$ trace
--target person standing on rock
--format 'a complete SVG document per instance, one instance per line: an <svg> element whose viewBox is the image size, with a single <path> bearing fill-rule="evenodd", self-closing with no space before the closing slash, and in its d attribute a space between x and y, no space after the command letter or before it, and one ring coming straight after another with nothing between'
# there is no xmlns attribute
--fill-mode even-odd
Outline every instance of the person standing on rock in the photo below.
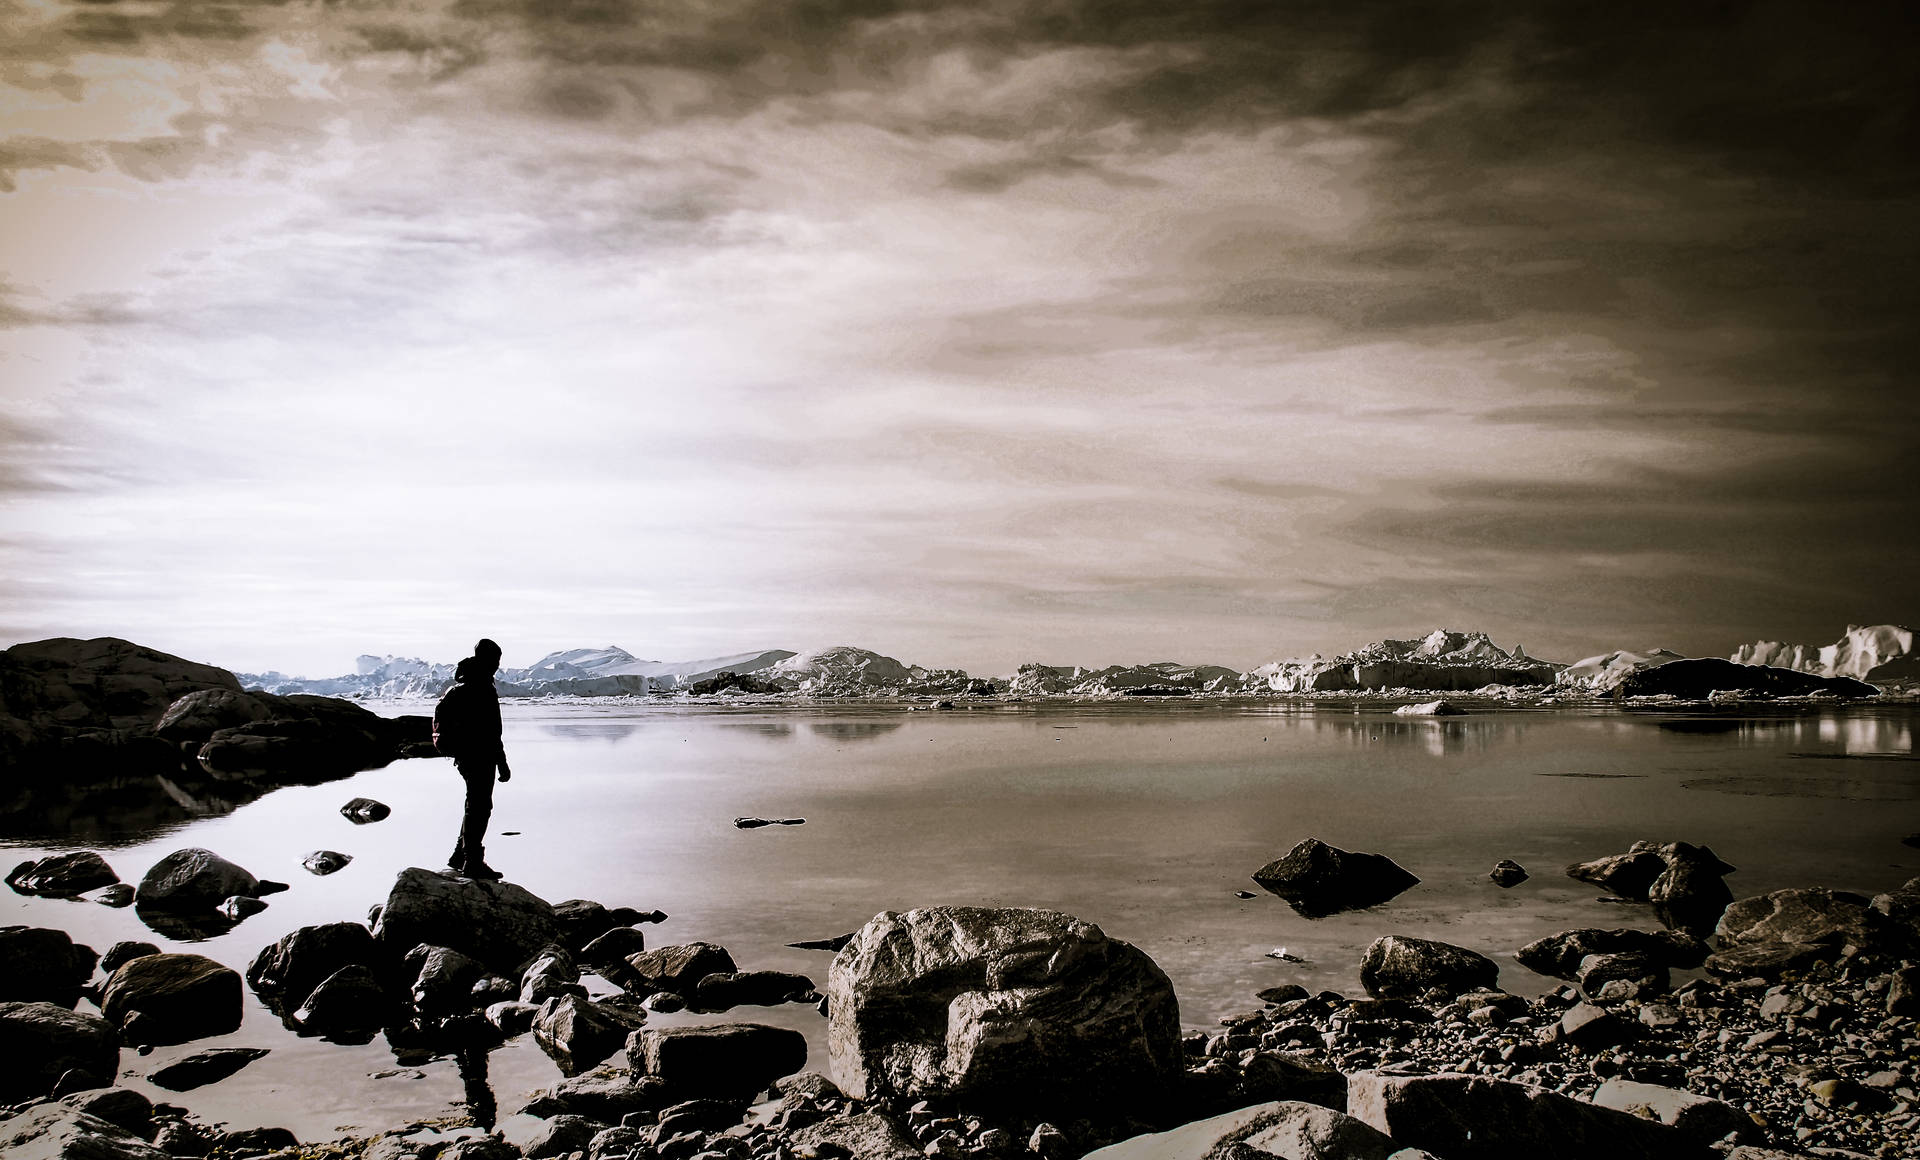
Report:
<svg viewBox="0 0 1920 1160"><path fill-rule="evenodd" d="M478 640L473 654L456 665L455 684L436 705L433 721L435 750L452 758L465 783L465 803L460 830L448 869L471 878L498 880L503 876L484 862L483 844L491 813L494 778L506 783L512 775L502 746L502 726L498 698L492 679L499 666L501 648L489 638Z"/></svg>

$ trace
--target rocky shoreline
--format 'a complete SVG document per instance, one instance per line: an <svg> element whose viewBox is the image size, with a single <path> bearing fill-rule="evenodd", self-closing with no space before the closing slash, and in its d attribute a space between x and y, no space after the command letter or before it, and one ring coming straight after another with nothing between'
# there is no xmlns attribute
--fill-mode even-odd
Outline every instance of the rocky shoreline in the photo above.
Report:
<svg viewBox="0 0 1920 1160"><path fill-rule="evenodd" d="M382 1036L405 1058L452 1056L476 1076L466 1118L410 1124L374 1137L302 1144L281 1128L226 1132L114 1083L124 1048L188 1042L237 1027L243 1001L241 972L201 956L121 943L99 956L53 929L0 929L0 1054L17 1062L1 1092L0 1153L117 1160L249 1156L440 1160L722 1160L947 1157L1134 1160L1551 1157L1920 1157L1920 878L1874 898L1812 888L1731 900L1711 851L1684 843L1638 843L1627 852L1567 867L1568 875L1646 904L1672 926L1568 930L1514 950L1520 968L1567 982L1532 1000L1496 989L1502 964L1446 943L1384 935L1365 952L1360 997L1280 985L1212 1032L1182 1032L1172 985L1147 955L1066 914L959 907L881 914L841 943L826 979L739 968L725 948L703 943L651 947L642 928L666 916L578 899L551 905L518 886L405 869L368 921L306 926L259 950L243 982L295 1032L351 1043ZM1261 886L1312 913L1369 906L1401 883L1390 861L1308 840L1255 875ZM143 902L191 915L260 893L258 880L205 850L171 854L141 879ZM484 1082L486 1050L531 1035L564 1078L503 1110ZM799 1032L733 1018L739 1007L810 1003L827 1019L828 1059L810 1059ZM245 1049L214 1049L171 1066L164 1087L181 1091L221 1080L253 1061ZM99 878L89 858L67 855L16 869L15 880L63 890ZM648 1018L686 1009L726 1020L659 1027ZM590 972L620 991L593 999L581 979Z"/></svg>

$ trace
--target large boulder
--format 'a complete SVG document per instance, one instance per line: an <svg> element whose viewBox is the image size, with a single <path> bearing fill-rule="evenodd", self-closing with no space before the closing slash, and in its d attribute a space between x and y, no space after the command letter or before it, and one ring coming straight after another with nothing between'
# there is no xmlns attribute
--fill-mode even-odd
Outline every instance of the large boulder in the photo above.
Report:
<svg viewBox="0 0 1920 1160"><path fill-rule="evenodd" d="M165 1151L121 1126L58 1101L36 1106L0 1123L0 1153L14 1160L171 1160Z"/></svg>
<svg viewBox="0 0 1920 1160"><path fill-rule="evenodd" d="M625 1045L629 1064L636 1073L660 1079L676 1099L747 1099L764 1089L774 1080L802 1069L807 1061L806 1037L796 1031L756 1024L734 1023L637 1029Z"/></svg>
<svg viewBox="0 0 1920 1160"><path fill-rule="evenodd" d="M629 1036L645 1023L645 1013L609 1004L593 1002L575 995L568 994L548 998L541 1003L532 1025L535 1041L557 1064L564 1075L572 1076L598 1064L622 1048Z"/></svg>
<svg viewBox="0 0 1920 1160"><path fill-rule="evenodd" d="M50 1094L65 1075L76 1071L92 1078L85 1086L102 1087L112 1084L118 1069L120 1038L114 1026L103 1017L44 1002L0 1002L0 1061L0 1106Z"/></svg>
<svg viewBox="0 0 1920 1160"><path fill-rule="evenodd" d="M1373 1127L1337 1110L1301 1101L1277 1101L1250 1106L1160 1132L1138 1136L1088 1153L1084 1160L1320 1160L1387 1160L1403 1146Z"/></svg>
<svg viewBox="0 0 1920 1160"><path fill-rule="evenodd" d="M422 1015L439 1018L460 1014L470 1009L474 1002L473 988L488 972L482 962L451 948L421 944L404 955L403 966L412 979L410 991L413 1004Z"/></svg>
<svg viewBox="0 0 1920 1160"><path fill-rule="evenodd" d="M1828 944L1837 949L1850 944L1872 949L1880 940L1885 930L1882 917L1866 897L1848 892L1816 888L1782 890L1733 902L1721 916L1715 933L1723 948L1733 944L1781 943Z"/></svg>
<svg viewBox="0 0 1920 1160"><path fill-rule="evenodd" d="M523 888L508 882L488 882L412 867L400 871L372 931L376 940L398 955L420 944L449 947L480 961L498 974L517 974L520 966L558 936L551 905Z"/></svg>
<svg viewBox="0 0 1920 1160"><path fill-rule="evenodd" d="M772 1006L808 998L817 999L814 981L807 976L789 972L763 970L757 971L709 974L700 980L692 997L692 1006L703 1011L723 1011L742 1005Z"/></svg>
<svg viewBox="0 0 1920 1160"><path fill-rule="evenodd" d="M1706 1160L1716 1154L1693 1144L1678 1129L1622 1111L1602 1107L1532 1085L1468 1075L1401 1076L1361 1071L1349 1076L1347 1112L1405 1145L1423 1149L1450 1160L1641 1160Z"/></svg>
<svg viewBox="0 0 1920 1160"><path fill-rule="evenodd" d="M77 1001L81 988L92 974L97 957L94 951L83 944L74 944L68 934L60 930L19 926L0 927L0 1001L19 1002L47 1001L70 1007Z"/></svg>
<svg viewBox="0 0 1920 1160"><path fill-rule="evenodd" d="M137 888L136 903L142 910L192 912L213 912L228 898L236 896L257 897L260 891L259 881L248 871L208 850L197 848L186 848L164 856L149 869Z"/></svg>
<svg viewBox="0 0 1920 1160"><path fill-rule="evenodd" d="M298 1009L319 983L350 964L377 971L386 960L367 927L357 923L340 922L298 928L260 951L247 970L247 982L270 1008L283 1015Z"/></svg>
<svg viewBox="0 0 1920 1160"><path fill-rule="evenodd" d="M1375 940L1364 954L1360 971L1361 982L1369 994L1377 998L1416 998L1436 989L1452 997L1467 991L1493 989L1500 969L1494 961L1474 951L1437 941L1399 936L1387 936Z"/></svg>
<svg viewBox="0 0 1920 1160"><path fill-rule="evenodd" d="M92 890L119 882L119 878L101 855L88 849L44 857L10 876L7 883L19 892L52 897L74 897Z"/></svg>
<svg viewBox="0 0 1920 1160"><path fill-rule="evenodd" d="M982 1105L1045 1107L1056 1114L1112 1108L1176 1081L1183 1069L1177 1000L1166 974L1144 953L1067 914L1037 910L944 907L878 915L859 930L830 967L828 1049L833 1072L852 1098L952 1096Z"/></svg>
<svg viewBox="0 0 1920 1160"><path fill-rule="evenodd" d="M1297 913L1310 917L1321 917L1347 910L1367 907L1389 900L1420 882L1418 878L1381 854L1344 851L1310 837L1251 876L1263 888L1287 901Z"/></svg>
<svg viewBox="0 0 1920 1160"><path fill-rule="evenodd" d="M1609 1079L1595 1093L1591 1101L1599 1106L1623 1111L1672 1126L1696 1145L1710 1145L1730 1135L1746 1135L1755 1133L1758 1124L1750 1114L1726 1102L1684 1090L1622 1079Z"/></svg>
<svg viewBox="0 0 1920 1160"><path fill-rule="evenodd" d="M123 1039L132 1045L163 1045L180 1043L237 1030L242 1018L242 992L240 974L201 955L165 953L132 959L117 969L107 982L100 1001L103 1014L120 1027Z"/></svg>
<svg viewBox="0 0 1920 1160"><path fill-rule="evenodd" d="M218 773L274 773L301 776L343 774L380 765L413 753L421 740L418 718L385 718L352 702L336 698L302 694L284 696L259 692L212 689L188 694L172 704L155 727L155 734L196 757L203 766Z"/></svg>

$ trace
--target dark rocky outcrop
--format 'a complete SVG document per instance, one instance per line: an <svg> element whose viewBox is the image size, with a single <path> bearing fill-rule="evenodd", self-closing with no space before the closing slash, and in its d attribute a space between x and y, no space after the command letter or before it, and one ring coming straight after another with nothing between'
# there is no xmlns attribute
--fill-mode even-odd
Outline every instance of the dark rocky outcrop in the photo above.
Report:
<svg viewBox="0 0 1920 1160"><path fill-rule="evenodd" d="M165 953L134 958L117 969L107 982L100 1001L103 1014L120 1027L123 1039L130 1044L161 1045L180 1043L236 1030L242 1018L241 978L235 971L201 955Z"/></svg>
<svg viewBox="0 0 1920 1160"><path fill-rule="evenodd" d="M796 1031L756 1024L736 1023L641 1029L629 1036L625 1053L634 1072L658 1078L677 1099L748 1100L774 1080L804 1068L807 1055L805 1037Z"/></svg>
<svg viewBox="0 0 1920 1160"><path fill-rule="evenodd" d="M107 1088L76 1093L61 1098L61 1102L77 1110L107 1121L145 1139L150 1139L154 1133L153 1104L145 1095L129 1088Z"/></svg>
<svg viewBox="0 0 1920 1160"><path fill-rule="evenodd" d="M110 975L122 964L132 959L146 955L160 953L158 946L150 942L126 940L114 943L100 959L99 969Z"/></svg>
<svg viewBox="0 0 1920 1160"><path fill-rule="evenodd" d="M1488 875L1490 879L1503 888L1511 888L1529 879L1529 873L1518 863L1509 859L1503 859L1495 865Z"/></svg>
<svg viewBox="0 0 1920 1160"><path fill-rule="evenodd" d="M1590 956L1641 955L1667 968L1694 969L1703 964L1709 949L1701 939L1679 931L1650 932L1627 928L1604 929L1582 928L1562 932L1539 939L1520 948L1514 956L1524 966L1538 973L1567 980L1579 979L1582 962Z"/></svg>
<svg viewBox="0 0 1920 1160"><path fill-rule="evenodd" d="M1310 917L1322 917L1346 910L1363 908L1389 900L1418 883L1419 879L1381 854L1346 852L1310 837L1258 871L1252 877L1263 888L1287 901L1297 913Z"/></svg>
<svg viewBox="0 0 1920 1160"><path fill-rule="evenodd" d="M1415 998L1430 992L1441 992L1449 996L1468 991L1494 988L1500 969L1495 962L1471 950L1438 941L1388 935L1373 942L1364 954L1360 970L1361 983L1372 996L1383 998Z"/></svg>
<svg viewBox="0 0 1920 1160"><path fill-rule="evenodd" d="M400 871L373 929L374 938L393 953L402 954L422 944L452 948L475 959L499 973L517 973L519 966L559 936L551 905L513 883L474 880L414 867Z"/></svg>
<svg viewBox="0 0 1920 1160"><path fill-rule="evenodd" d="M817 999L812 978L795 973L766 970L710 974L700 979L691 998L692 1006L703 1011L722 1011L742 1005L774 1006L791 1001L804 1001L810 998Z"/></svg>
<svg viewBox="0 0 1920 1160"><path fill-rule="evenodd" d="M395 1018L395 1003L373 971L362 963L349 963L317 983L288 1018L301 1032L341 1042L364 1042Z"/></svg>
<svg viewBox="0 0 1920 1160"><path fill-rule="evenodd" d="M941 1095L968 1099L977 1107L1037 1105L1083 1114L1112 1108L1171 1081L1181 1070L1178 1005L1167 976L1143 953L1066 914L1032 910L943 907L879 915L862 927L830 968L828 1048L834 1073L850 1097Z"/></svg>
<svg viewBox="0 0 1920 1160"><path fill-rule="evenodd" d="M82 944L75 944L63 930L20 926L0 927L0 1002L51 1002L70 1007L77 1001L81 989L91 975L98 957L92 949Z"/></svg>
<svg viewBox="0 0 1920 1160"><path fill-rule="evenodd" d="M1862 895L1820 888L1782 890L1733 902L1721 916L1715 935L1720 949L1706 959L1706 969L1721 976L1777 978L1789 971L1803 970L1812 963L1837 959L1848 947L1897 951L1909 945L1903 930L1891 923Z"/></svg>
<svg viewBox="0 0 1920 1160"><path fill-rule="evenodd" d="M1567 866L1567 876L1596 885L1622 898L1652 903L1657 917L1669 927L1703 935L1710 932L1733 895L1721 879L1736 869L1715 856L1709 848L1682 842L1659 844L1638 840L1624 853Z"/></svg>
<svg viewBox="0 0 1920 1160"><path fill-rule="evenodd" d="M460 1014L471 1006L473 987L487 972L486 966L478 960L448 947L419 944L407 953L403 960L403 967L412 977L410 992L413 1005L422 1015L437 1018Z"/></svg>
<svg viewBox="0 0 1920 1160"><path fill-rule="evenodd" d="M112 1023L102 1017L46 1002L0 1002L0 1061L0 1104L8 1104L53 1093L57 1086L75 1087L76 1083L62 1084L62 1079L75 1072L91 1081L77 1081L77 1087L105 1087L112 1083L118 1069L120 1038Z"/></svg>
<svg viewBox="0 0 1920 1160"><path fill-rule="evenodd" d="M1717 693L1736 693L1748 696L1769 697L1823 695L1849 699L1878 695L1878 688L1848 677L1826 677L1794 670L1742 664L1716 658L1688 658L1630 672L1616 688L1613 695L1619 698L1655 696L1669 696L1690 700L1706 699Z"/></svg>
<svg viewBox="0 0 1920 1160"><path fill-rule="evenodd" d="M153 730L155 734L219 774L255 771L303 776L342 775L385 764L404 756L436 756L430 744L430 729L419 716L384 718L351 701L304 694L286 696L222 689L210 689L188 694L170 705Z"/></svg>
<svg viewBox="0 0 1920 1160"><path fill-rule="evenodd" d="M56 638L15 645L0 654L0 762L31 777L61 769L68 771L104 757L120 757L129 765L157 769L167 764L167 747L152 737L150 730L174 700L200 690L240 691L234 674L115 638Z"/></svg>

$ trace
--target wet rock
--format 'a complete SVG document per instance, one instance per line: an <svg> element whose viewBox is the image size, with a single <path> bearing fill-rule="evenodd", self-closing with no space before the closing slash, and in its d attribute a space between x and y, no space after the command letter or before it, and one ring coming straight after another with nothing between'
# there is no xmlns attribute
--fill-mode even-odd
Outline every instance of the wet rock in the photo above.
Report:
<svg viewBox="0 0 1920 1160"><path fill-rule="evenodd" d="M123 1039L130 1044L168 1045L237 1030L243 1016L240 974L212 960L199 955L165 953L134 958L120 966L107 981L100 1001L103 1014L120 1027Z"/></svg>
<svg viewBox="0 0 1920 1160"><path fill-rule="evenodd" d="M134 958L159 953L159 948L154 944L142 941L120 941L111 945L105 954L100 957L99 969L110 974L124 963Z"/></svg>
<svg viewBox="0 0 1920 1160"><path fill-rule="evenodd" d="M192 1054L154 1072L148 1078L154 1085L171 1091L184 1092L208 1085L227 1078L268 1053L268 1048L235 1047L213 1049Z"/></svg>
<svg viewBox="0 0 1920 1160"><path fill-rule="evenodd" d="M1419 879L1381 854L1345 852L1311 837L1255 873L1252 878L1265 889L1287 901L1299 914L1316 917L1374 905L1392 898L1418 883Z"/></svg>
<svg viewBox="0 0 1920 1160"><path fill-rule="evenodd" d="M61 1102L78 1111L100 1118L144 1139L151 1139L154 1133L152 1102L144 1095L129 1088L107 1088L63 1096Z"/></svg>
<svg viewBox="0 0 1920 1160"><path fill-rule="evenodd" d="M1889 1016L1903 1017L1920 1015L1920 966L1906 966L1892 973L1886 997L1885 1010Z"/></svg>
<svg viewBox="0 0 1920 1160"><path fill-rule="evenodd" d="M754 829L772 826L795 826L804 824L804 819L796 818L784 818L766 819L754 817L736 817L732 823L736 828L745 829Z"/></svg>
<svg viewBox="0 0 1920 1160"><path fill-rule="evenodd" d="M1816 964L1836 959L1842 948L1833 944L1788 942L1762 942L1750 944L1738 944L1710 955L1703 965L1709 973L1727 979L1757 978L1776 980L1790 972L1803 972Z"/></svg>
<svg viewBox="0 0 1920 1160"><path fill-rule="evenodd" d="M395 1004L371 969L362 963L348 963L314 986L291 1016L291 1021L305 1033L344 1042L365 1041L396 1017Z"/></svg>
<svg viewBox="0 0 1920 1160"><path fill-rule="evenodd" d="M1736 869L1717 858L1709 848L1682 843L1671 843L1657 848L1665 868L1648 888L1646 897L1663 923L1672 928L1702 935L1712 931L1721 914L1732 900L1732 894L1722 878Z"/></svg>
<svg viewBox="0 0 1920 1160"><path fill-rule="evenodd" d="M473 1139L456 1141L440 1152L437 1160L520 1160L521 1152L503 1140L490 1136L484 1136Z"/></svg>
<svg viewBox="0 0 1920 1160"><path fill-rule="evenodd" d="M339 812L355 825L362 825L383 820L391 814L390 806L373 799L362 797L356 797L343 805Z"/></svg>
<svg viewBox="0 0 1920 1160"><path fill-rule="evenodd" d="M645 1014L610 1004L594 1003L573 994L547 998L539 1007L531 1025L536 1042L559 1066L563 1074L571 1076L598 1064L621 1049L630 1035L645 1023Z"/></svg>
<svg viewBox="0 0 1920 1160"><path fill-rule="evenodd" d="M670 1093L667 1083L657 1077L631 1075L623 1070L604 1068L587 1074L565 1079L532 1097L524 1110L529 1114L543 1118L559 1114L577 1115L604 1123L615 1123L632 1114L656 1112L677 1101Z"/></svg>
<svg viewBox="0 0 1920 1160"><path fill-rule="evenodd" d="M705 1011L723 1011L739 1005L771 1006L801 999L814 992L813 980L802 974L764 970L758 971L709 974L699 981L692 997L692 1006Z"/></svg>
<svg viewBox="0 0 1920 1160"><path fill-rule="evenodd" d="M38 1105L0 1123L0 1154L25 1160L169 1160L165 1152L124 1127L59 1102Z"/></svg>
<svg viewBox="0 0 1920 1160"><path fill-rule="evenodd" d="M119 882L119 877L97 852L83 850L45 857L8 876L8 884L20 892L52 897L72 897Z"/></svg>
<svg viewBox="0 0 1920 1160"><path fill-rule="evenodd" d="M284 1127L269 1126L243 1129L221 1134L216 1145L217 1149L227 1155L240 1156L272 1152L299 1147L299 1142L292 1132Z"/></svg>
<svg viewBox="0 0 1920 1160"><path fill-rule="evenodd" d="M1139 1136L1087 1153L1085 1160L1264 1160L1269 1157L1293 1160L1386 1160L1403 1146L1370 1125L1336 1110L1306 1102L1280 1101L1255 1105L1180 1126L1172 1130Z"/></svg>
<svg viewBox="0 0 1920 1160"><path fill-rule="evenodd" d="M1503 859L1495 865L1489 874L1489 878L1503 888L1510 888L1528 879L1529 873L1515 861Z"/></svg>
<svg viewBox="0 0 1920 1160"><path fill-rule="evenodd" d="M620 926L605 931L584 945L578 953L578 961L591 967L616 966L623 971L630 971L626 962L627 956L646 951L645 933L632 927ZM609 979L617 983L618 979Z"/></svg>
<svg viewBox="0 0 1920 1160"><path fill-rule="evenodd" d="M351 856L331 850L320 850L310 853L303 861L302 866L313 874L319 876L329 875L342 869L352 861Z"/></svg>
<svg viewBox="0 0 1920 1160"><path fill-rule="evenodd" d="M854 933L850 932L844 935L823 939L802 940L785 944L787 946L795 949L818 950L837 953L853 940ZM1249 893L1246 897L1255 897Z"/></svg>
<svg viewBox="0 0 1920 1160"><path fill-rule="evenodd" d="M571 951L578 952L596 938L614 928L624 925L609 908L595 901L579 899L571 899L554 904L553 909L561 944Z"/></svg>
<svg viewBox="0 0 1920 1160"><path fill-rule="evenodd" d="M120 1038L114 1026L103 1017L44 1002L0 1002L0 1059L7 1063L0 1067L0 1104L8 1104L51 1094L64 1076L77 1071L93 1077L97 1087L111 1084L118 1070Z"/></svg>
<svg viewBox="0 0 1920 1160"><path fill-rule="evenodd" d="M258 881L245 870L209 850L188 847L165 856L146 872L136 891L136 902L143 910L212 912L230 896L258 896Z"/></svg>
<svg viewBox="0 0 1920 1160"><path fill-rule="evenodd" d="M1556 1160L1680 1160L1710 1154L1695 1148L1674 1128L1621 1111L1601 1107L1535 1086L1494 1079L1460 1075L1400 1076L1364 1071L1350 1076L1348 1114L1391 1136L1402 1145L1424 1149L1448 1160L1506 1160L1517 1157L1552 1157Z"/></svg>
<svg viewBox="0 0 1920 1160"><path fill-rule="evenodd" d="M92 901L113 908L122 908L133 904L135 900L135 888L127 883L115 883L100 890L96 893L89 896Z"/></svg>
<svg viewBox="0 0 1920 1160"><path fill-rule="evenodd" d="M1628 983L1631 987L1617 993L1634 996L1661 994L1669 990L1670 978L1666 966L1645 952L1631 951L1612 954L1594 954L1583 957L1575 975L1582 992L1590 998L1598 997L1609 983Z"/></svg>
<svg viewBox="0 0 1920 1160"><path fill-rule="evenodd" d="M21 1002L51 1002L70 1007L77 1001L81 988L92 974L96 955L90 948L75 944L64 931L22 926L0 927L0 1001Z"/></svg>
<svg viewBox="0 0 1920 1160"><path fill-rule="evenodd" d="M540 1009L537 1005L513 1000L502 1000L487 1005L483 1012L485 1019L504 1036L510 1038L530 1030Z"/></svg>
<svg viewBox="0 0 1920 1160"><path fill-rule="evenodd" d="M522 976L517 997L523 1002L538 1004L550 998L563 995L585 995L584 989L578 986L579 971L570 954L562 947L554 945L542 950L528 966Z"/></svg>
<svg viewBox="0 0 1920 1160"><path fill-rule="evenodd" d="M486 974L486 967L479 961L448 947L422 944L409 951L402 960L403 970L413 976L410 992L414 1006L425 1016L441 1017L462 1014L471 1008L473 985Z"/></svg>
<svg viewBox="0 0 1920 1160"><path fill-rule="evenodd" d="M551 906L516 884L465 879L414 867L400 871L372 931L377 942L400 953L420 944L448 947L474 958L499 973L511 973L558 936Z"/></svg>
<svg viewBox="0 0 1920 1160"><path fill-rule="evenodd" d="M724 947L697 941L696 943L662 947L629 955L626 960L635 977L649 988L670 991L683 996L691 996L702 978L710 974L732 973L737 970L734 960Z"/></svg>
<svg viewBox="0 0 1920 1160"><path fill-rule="evenodd" d="M1672 1127L1693 1144L1706 1146L1730 1135L1754 1133L1757 1126L1751 1116L1730 1104L1684 1090L1620 1079L1610 1079L1599 1086L1591 1101L1598 1106L1614 1109L1657 1121Z"/></svg>
<svg viewBox="0 0 1920 1160"><path fill-rule="evenodd" d="M266 909L268 904L260 899L241 895L226 898L216 909L223 916L235 922Z"/></svg>
<svg viewBox="0 0 1920 1160"><path fill-rule="evenodd" d="M1550 935L1525 945L1516 954L1516 959L1530 970L1553 977L1572 980L1578 977L1582 961L1592 955L1637 954L1670 969L1692 969L1701 965L1708 953L1707 945L1697 937L1678 931L1647 932L1628 928L1603 929L1581 928Z"/></svg>
<svg viewBox="0 0 1920 1160"><path fill-rule="evenodd" d="M247 970L247 982L274 1011L283 1014L301 1007L314 987L349 964L377 970L386 959L367 928L357 923L341 922L299 928L261 950Z"/></svg>
<svg viewBox="0 0 1920 1160"><path fill-rule="evenodd" d="M1651 884L1667 869L1665 863L1654 850L1650 843L1638 842L1626 853L1608 856L1567 866L1565 872L1568 877L1593 884L1612 894L1637 901L1645 901Z"/></svg>
<svg viewBox="0 0 1920 1160"><path fill-rule="evenodd" d="M202 766L217 773L333 777L383 764L411 752L413 743L420 739L418 719L385 718L351 701L321 696L207 690L186 695L173 703L155 727L155 734L196 757Z"/></svg>
<svg viewBox="0 0 1920 1160"><path fill-rule="evenodd" d="M1477 952L1437 941L1388 935L1373 942L1362 957L1360 980L1370 995L1383 998L1412 998L1435 989L1452 996L1464 991L1495 987L1499 965Z"/></svg>
<svg viewBox="0 0 1920 1160"><path fill-rule="evenodd" d="M1043 1105L1058 1112L1106 1110L1175 1081L1182 1070L1178 1007L1168 977L1142 951L1064 913L1031 910L943 907L876 915L830 967L828 1047L833 1072L850 1097L946 1095L976 1102L974 1106Z"/></svg>
<svg viewBox="0 0 1920 1160"><path fill-rule="evenodd" d="M635 1072L660 1078L678 1098L748 1099L768 1086L773 1080L804 1068L807 1054L805 1037L796 1031L756 1024L736 1023L641 1029L629 1036L626 1055Z"/></svg>
<svg viewBox="0 0 1920 1160"><path fill-rule="evenodd" d="M518 1149L527 1160L541 1160L548 1157L561 1157L577 1151L584 1152L593 1138L604 1126L578 1116L557 1115L548 1119L539 1119L522 1114L508 1117L498 1125L498 1134L504 1142Z"/></svg>

